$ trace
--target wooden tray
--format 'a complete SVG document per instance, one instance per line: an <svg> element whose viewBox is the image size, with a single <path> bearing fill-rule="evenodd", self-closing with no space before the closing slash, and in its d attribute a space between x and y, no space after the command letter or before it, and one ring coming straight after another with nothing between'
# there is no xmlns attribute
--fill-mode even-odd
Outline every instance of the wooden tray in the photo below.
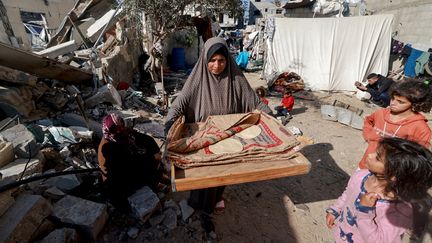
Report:
<svg viewBox="0 0 432 243"><path fill-rule="evenodd" d="M298 152L298 155L292 159L288 160L255 162L247 163L237 163L220 165L196 167L187 169L180 169L171 164L171 173L172 191L182 191L207 188L219 186L238 184L242 183L266 180L291 176L305 174L309 172L311 165L307 158Z"/></svg>

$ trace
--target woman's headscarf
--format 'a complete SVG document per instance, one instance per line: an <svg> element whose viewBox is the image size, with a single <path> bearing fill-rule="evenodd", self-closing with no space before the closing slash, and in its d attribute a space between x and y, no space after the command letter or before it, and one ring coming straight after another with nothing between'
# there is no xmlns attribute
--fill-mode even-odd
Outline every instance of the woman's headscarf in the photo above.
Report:
<svg viewBox="0 0 432 243"><path fill-rule="evenodd" d="M249 84L242 72L237 66L233 58L229 54L227 45L224 39L217 37L212 37L204 44L204 50L201 54L196 64L179 95L171 106L167 116L166 128L169 128L178 117L184 115L187 122L199 122L204 121L209 115L219 115L249 112L258 109L265 111L263 112L271 113L270 108L261 102L261 101ZM226 68L221 74L217 75L212 74L208 69L207 65L213 53L221 54L226 53Z"/></svg>
<svg viewBox="0 0 432 243"><path fill-rule="evenodd" d="M114 137L113 129L117 126L125 126L125 122L124 121L121 117L114 113L112 113L103 118L102 124L103 130L103 137L109 141L116 142L115 135Z"/></svg>

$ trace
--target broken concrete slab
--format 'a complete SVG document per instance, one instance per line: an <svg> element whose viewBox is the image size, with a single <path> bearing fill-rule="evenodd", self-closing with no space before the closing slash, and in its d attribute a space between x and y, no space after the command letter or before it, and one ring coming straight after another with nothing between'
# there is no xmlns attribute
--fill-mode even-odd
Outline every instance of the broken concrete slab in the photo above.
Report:
<svg viewBox="0 0 432 243"><path fill-rule="evenodd" d="M43 183L51 187L55 187L65 192L70 192L81 184L76 175L72 174L68 174L70 175L66 175L49 178Z"/></svg>
<svg viewBox="0 0 432 243"><path fill-rule="evenodd" d="M122 100L120 95L116 89L115 88L115 87L110 84L107 84L99 89L96 94L88 98L84 101L86 107L91 108L101 103L106 102L107 102L119 107L122 107Z"/></svg>
<svg viewBox="0 0 432 243"><path fill-rule="evenodd" d="M42 222L38 228L34 233L31 238L31 242L35 242L35 239L40 239L44 236L45 236L51 232L56 229L56 225L47 218L45 218Z"/></svg>
<svg viewBox="0 0 432 243"><path fill-rule="evenodd" d="M36 173L40 173L42 172L43 164L40 159L34 158L29 160L27 159L18 159L0 168L0 173L2 176L2 180L3 180L7 178L16 179L20 178L26 166L27 162L28 162L28 164L25 173L24 171L24 176L28 176Z"/></svg>
<svg viewBox="0 0 432 243"><path fill-rule="evenodd" d="M13 146L11 142L0 141L0 168L8 164L13 161L15 156L14 153Z"/></svg>
<svg viewBox="0 0 432 243"><path fill-rule="evenodd" d="M0 217L13 205L15 201L13 197L11 195L11 190L10 190L0 193Z"/></svg>
<svg viewBox="0 0 432 243"><path fill-rule="evenodd" d="M50 233L39 242L41 243L76 243L80 242L79 240L79 236L76 230L71 228L60 228L62 229L57 229L53 231Z"/></svg>
<svg viewBox="0 0 432 243"><path fill-rule="evenodd" d="M184 199L179 202L181 203L179 203L182 214L182 218L185 223L187 219L194 213L194 209L188 205L187 200Z"/></svg>
<svg viewBox="0 0 432 243"><path fill-rule="evenodd" d="M179 207L175 201L171 199L165 201L163 206L165 207L163 208L170 208L174 209L177 215L177 216L181 216L182 213Z"/></svg>
<svg viewBox="0 0 432 243"><path fill-rule="evenodd" d="M6 44L0 43L0 65L25 72L43 78L55 79L62 82L71 83L83 83L92 81L93 74L71 66L66 64L61 63L48 58L38 56L38 55L16 48Z"/></svg>
<svg viewBox="0 0 432 243"><path fill-rule="evenodd" d="M62 55L73 52L79 48L79 46L76 42L75 40L71 40L48 48L38 52L33 52L36 54L40 56L42 56L53 59L61 55Z"/></svg>
<svg viewBox="0 0 432 243"><path fill-rule="evenodd" d="M156 226L160 224L164 220L165 216L165 214L161 213L163 214L155 214L150 217L149 221L152 226Z"/></svg>
<svg viewBox="0 0 432 243"><path fill-rule="evenodd" d="M168 208L168 209L164 211L165 218L164 219L162 223L164 226L171 230L175 229L177 226L177 214L174 208Z"/></svg>
<svg viewBox="0 0 432 243"><path fill-rule="evenodd" d="M156 194L148 187L146 186L139 190L134 194L128 198L128 200L132 210L136 216L138 218L144 222L148 219L153 212L160 207L160 201Z"/></svg>
<svg viewBox="0 0 432 243"><path fill-rule="evenodd" d="M0 80L2 80L11 83L24 85L28 85L32 86L36 85L37 79L38 78L34 76L17 70L2 66L0 66Z"/></svg>
<svg viewBox="0 0 432 243"><path fill-rule="evenodd" d="M63 191L54 186L53 186L44 191L43 194L44 197L53 200L58 200L62 198L66 195Z"/></svg>
<svg viewBox="0 0 432 243"><path fill-rule="evenodd" d="M73 225L77 227L89 238L95 240L105 224L108 218L107 208L106 205L98 203L72 196L68 195L54 204L53 216L62 222L67 223Z"/></svg>
<svg viewBox="0 0 432 243"><path fill-rule="evenodd" d="M69 126L76 126L87 127L86 124L86 120L81 116L76 114L70 113L66 113L60 116L60 118L61 122ZM101 139L103 135L102 132L102 125L94 120L88 119L88 121L89 129L94 132L95 138L100 139Z"/></svg>
<svg viewBox="0 0 432 243"><path fill-rule="evenodd" d="M107 12L100 18L96 20L96 22L91 25L87 30L87 32L86 34L88 38L94 41L96 41L96 39L100 32L111 19L114 15L114 18L116 16L121 13L121 10L117 11L117 13L115 9L112 9ZM107 27L110 27L115 24L116 21L111 21L109 26Z"/></svg>
<svg viewBox="0 0 432 243"><path fill-rule="evenodd" d="M1 105L0 109L4 111L8 116L12 117L18 114L23 116L27 118L35 108L32 98L31 86L9 87L0 86L0 101Z"/></svg>
<svg viewBox="0 0 432 243"><path fill-rule="evenodd" d="M134 227L130 228L127 232L127 234L130 238L134 239L137 238L138 234L140 230L138 228Z"/></svg>
<svg viewBox="0 0 432 243"><path fill-rule="evenodd" d="M37 144L33 135L23 124L18 124L18 125L3 131L0 134L3 137L8 141L12 143L14 147L14 151L17 156L21 158L25 158L34 157L38 153L40 149L40 145Z"/></svg>
<svg viewBox="0 0 432 243"><path fill-rule="evenodd" d="M16 200L14 204L4 215L0 217L0 242L29 242L31 238L46 217L51 214L52 208L48 201L41 196L35 195L21 194Z"/></svg>

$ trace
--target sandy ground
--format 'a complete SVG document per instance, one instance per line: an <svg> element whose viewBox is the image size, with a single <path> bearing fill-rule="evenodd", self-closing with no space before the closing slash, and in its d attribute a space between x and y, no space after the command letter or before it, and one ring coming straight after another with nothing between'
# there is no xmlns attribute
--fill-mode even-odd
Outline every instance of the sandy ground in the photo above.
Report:
<svg viewBox="0 0 432 243"><path fill-rule="evenodd" d="M298 127L305 135L311 137L315 143L303 149L303 153L313 165L309 174L266 181L228 186L224 192L226 207L225 214L213 216L218 242L334 242L331 232L325 225L325 209L342 193L351 174L356 170L358 163L366 148L366 144L362 137L361 131L339 123L322 119L320 109L320 103L331 103L336 99L364 110L363 115L367 115L378 108L367 107L364 103L352 96L343 94L313 93L315 101L297 99L292 114L294 118L286 125ZM259 79L259 75L255 73L247 73L246 75L252 87L266 86L264 81ZM280 97L268 97L272 108L280 103ZM174 193L174 198L187 198L188 192ZM423 240L423 242L430 242L430 240Z"/></svg>

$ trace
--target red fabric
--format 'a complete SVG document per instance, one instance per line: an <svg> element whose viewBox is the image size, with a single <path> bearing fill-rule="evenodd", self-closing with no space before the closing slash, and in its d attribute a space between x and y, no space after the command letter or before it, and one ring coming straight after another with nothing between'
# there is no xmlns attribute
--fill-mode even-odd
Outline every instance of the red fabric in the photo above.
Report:
<svg viewBox="0 0 432 243"><path fill-rule="evenodd" d="M262 97L260 97L261 101L265 104L268 105L269 103L269 102L266 98Z"/></svg>
<svg viewBox="0 0 432 243"><path fill-rule="evenodd" d="M368 155L375 152L378 146L379 140L383 137L398 137L414 141L428 148L430 147L431 131L427 123L427 119L421 114L416 114L400 121L394 122L390 120L390 109L384 108L377 111L364 119L363 136L367 143L368 141L368 146L363 157L359 163L359 169L366 169L366 159Z"/></svg>
<svg viewBox="0 0 432 243"><path fill-rule="evenodd" d="M120 81L117 86L117 90L127 90L129 88L129 84L125 82L121 81Z"/></svg>
<svg viewBox="0 0 432 243"><path fill-rule="evenodd" d="M292 95L288 97L283 97L281 102L282 106L288 110L290 112L292 109L294 105L294 98Z"/></svg>

